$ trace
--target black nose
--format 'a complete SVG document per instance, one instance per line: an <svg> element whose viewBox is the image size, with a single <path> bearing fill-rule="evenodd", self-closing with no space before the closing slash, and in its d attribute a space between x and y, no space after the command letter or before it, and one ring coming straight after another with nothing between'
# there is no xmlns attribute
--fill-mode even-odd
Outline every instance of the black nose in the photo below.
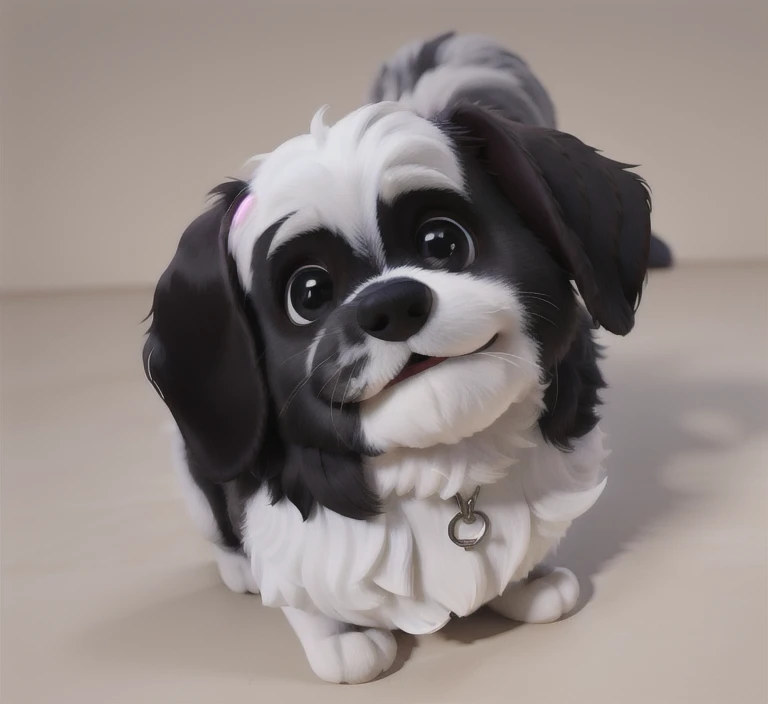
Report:
<svg viewBox="0 0 768 704"><path fill-rule="evenodd" d="M376 338L387 341L404 341L418 332L425 324L431 312L433 295L429 287L413 279L399 278L372 284L361 293L357 308L358 323L365 332Z"/></svg>

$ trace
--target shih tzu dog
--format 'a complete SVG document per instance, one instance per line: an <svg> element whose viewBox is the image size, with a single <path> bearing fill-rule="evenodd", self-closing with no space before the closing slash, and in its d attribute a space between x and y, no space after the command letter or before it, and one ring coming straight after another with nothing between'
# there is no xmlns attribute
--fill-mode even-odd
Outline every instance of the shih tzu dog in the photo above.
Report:
<svg viewBox="0 0 768 704"><path fill-rule="evenodd" d="M363 683L388 670L396 656L395 628L417 635L437 631L451 618L488 606L507 617L526 622L552 622L571 611L580 591L571 571L541 566L574 519L589 509L604 489L604 451L597 410L602 383L593 331L598 325L619 336L631 331L647 268L650 238L650 196L641 178L570 135L555 130L553 104L524 61L486 38L448 34L402 49L381 70L368 104L328 127L319 111L306 134L290 140L260 159L251 179L218 185L212 207L189 226L156 289L144 358L145 372L170 411L178 429L175 462L190 510L204 536L212 542L222 580L232 591L260 593L264 604L283 609L318 677L332 682Z"/></svg>

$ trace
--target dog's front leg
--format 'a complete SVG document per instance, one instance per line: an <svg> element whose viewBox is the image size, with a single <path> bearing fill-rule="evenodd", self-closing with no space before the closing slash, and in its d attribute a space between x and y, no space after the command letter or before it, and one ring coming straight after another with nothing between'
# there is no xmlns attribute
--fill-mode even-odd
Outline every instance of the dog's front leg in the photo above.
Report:
<svg viewBox="0 0 768 704"><path fill-rule="evenodd" d="M489 603L489 607L507 618L527 623L547 623L555 621L568 614L576 605L579 595L579 583L574 573L565 568L550 568L540 564L525 580L509 585L502 595Z"/></svg>
<svg viewBox="0 0 768 704"><path fill-rule="evenodd" d="M390 631L374 628L361 629L332 619L321 614L309 613L290 607L284 607L283 611L300 640L312 669L318 677L328 682L353 684L371 681L391 667L395 659L397 646L394 636Z"/></svg>

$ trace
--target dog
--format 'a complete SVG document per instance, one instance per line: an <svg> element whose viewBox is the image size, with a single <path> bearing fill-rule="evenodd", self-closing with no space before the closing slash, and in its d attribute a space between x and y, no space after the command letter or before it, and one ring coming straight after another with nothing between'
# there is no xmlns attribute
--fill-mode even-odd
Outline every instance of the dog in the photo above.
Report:
<svg viewBox="0 0 768 704"><path fill-rule="evenodd" d="M265 605L282 608L318 677L331 682L361 684L389 670L397 655L393 630L425 635L485 605L519 622L550 622L565 616L576 605L580 586L571 571L543 565L574 520L594 505L605 485L603 437L598 425L599 392L604 386L594 334L597 326L620 336L631 332L646 276L650 238L650 194L641 176L554 127L554 106L525 61L483 37L449 34L403 48L382 68L366 105L328 126L320 110L308 131L260 158L249 181L233 180L214 188L212 206L189 226L156 289L143 357L145 372L175 420L174 462L191 515L212 546L222 580L232 591L260 593Z"/></svg>

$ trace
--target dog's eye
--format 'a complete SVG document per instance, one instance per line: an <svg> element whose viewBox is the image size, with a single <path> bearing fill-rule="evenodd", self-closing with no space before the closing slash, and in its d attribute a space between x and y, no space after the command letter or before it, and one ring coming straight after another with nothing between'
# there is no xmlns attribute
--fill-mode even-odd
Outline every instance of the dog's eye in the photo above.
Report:
<svg viewBox="0 0 768 704"><path fill-rule="evenodd" d="M476 250L474 240L469 232L457 222L447 217L435 217L424 222L416 232L416 246L420 256L427 265L432 268L447 269L451 271L460 271L473 263L476 256Z"/></svg>
<svg viewBox="0 0 768 704"><path fill-rule="evenodd" d="M291 321L296 325L307 325L315 321L321 316L333 299L333 282L328 272L321 267L314 265L300 267L291 277L286 290L286 310Z"/></svg>

